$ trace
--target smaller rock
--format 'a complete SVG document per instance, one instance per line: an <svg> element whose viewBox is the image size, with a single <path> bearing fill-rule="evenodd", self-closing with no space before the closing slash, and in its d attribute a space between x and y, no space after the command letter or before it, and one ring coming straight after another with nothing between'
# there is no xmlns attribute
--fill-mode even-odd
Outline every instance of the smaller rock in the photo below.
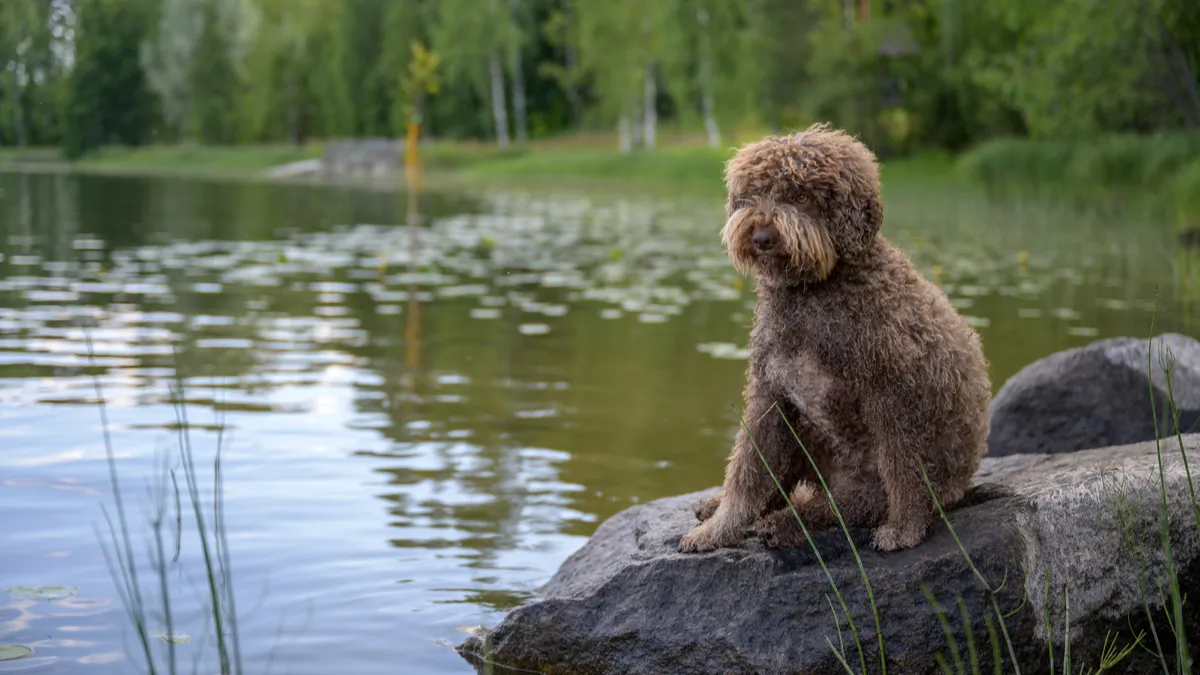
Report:
<svg viewBox="0 0 1200 675"><path fill-rule="evenodd" d="M1154 440L1157 426L1161 438L1175 435L1170 415L1167 381L1159 356L1168 355L1173 362L1171 384L1182 432L1200 431L1200 342L1184 335L1168 333L1153 338L1154 348L1150 355L1150 340L1124 337L1100 340L1079 348L1059 352L1028 365L1004 383L992 402L988 457L997 457L1017 453L1058 453ZM1153 401L1147 375L1153 378Z"/></svg>

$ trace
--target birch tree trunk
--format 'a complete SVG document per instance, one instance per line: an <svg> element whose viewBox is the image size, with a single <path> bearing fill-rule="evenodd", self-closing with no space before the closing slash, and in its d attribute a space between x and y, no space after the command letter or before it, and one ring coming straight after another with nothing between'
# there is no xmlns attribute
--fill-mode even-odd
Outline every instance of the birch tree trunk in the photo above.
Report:
<svg viewBox="0 0 1200 675"><path fill-rule="evenodd" d="M497 143L502 148L508 148L511 143L509 134L505 94L503 71L498 51L493 50L489 60L493 114Z"/></svg>
<svg viewBox="0 0 1200 675"><path fill-rule="evenodd" d="M632 150L633 141L630 116L627 111L620 115L618 126L619 136L619 146L621 154L629 154Z"/></svg>
<svg viewBox="0 0 1200 675"><path fill-rule="evenodd" d="M574 81L578 60L574 47L568 44L565 50L565 63L567 71L571 76L570 83L566 89L566 94L570 105L571 121L572 124L578 124L582 117L582 111L583 105L581 97Z"/></svg>
<svg viewBox="0 0 1200 675"><path fill-rule="evenodd" d="M518 0L510 0L511 16L515 38L514 38L511 55L512 89L514 121L518 144L524 145L528 139L528 130L526 108L526 94L523 76L521 50L519 36L519 27L517 17L517 10Z"/></svg>
<svg viewBox="0 0 1200 675"><path fill-rule="evenodd" d="M15 68L8 78L9 99L12 103L13 118L16 134L16 145L23 148L27 143L27 136L25 119L20 88L18 82L18 76Z"/></svg>
<svg viewBox="0 0 1200 675"><path fill-rule="evenodd" d="M518 143L523 144L528 141L528 128L527 121L525 88L521 66L521 59L519 49L514 49L512 82L514 115L514 122Z"/></svg>
<svg viewBox="0 0 1200 675"><path fill-rule="evenodd" d="M702 112L704 120L704 126L710 147L717 147L720 143L720 131L715 117L711 59L711 47L707 24L708 24L708 12L702 8L698 13L698 20L702 27L701 31L702 49L700 67L702 94Z"/></svg>
<svg viewBox="0 0 1200 675"><path fill-rule="evenodd" d="M654 66L653 62L648 62L645 67L644 91L643 136L643 147L654 150L656 142L656 131L657 117L656 112L657 90L654 74Z"/></svg>
<svg viewBox="0 0 1200 675"><path fill-rule="evenodd" d="M632 146L635 148L644 147L643 138L643 133L644 129L642 116L637 109L637 105L636 100L629 105L632 110L631 116L632 140Z"/></svg>
<svg viewBox="0 0 1200 675"><path fill-rule="evenodd" d="M290 74L287 78L286 92L285 96L287 101L286 118L287 131L289 138L293 145L299 146L301 142L300 137L300 114L297 87Z"/></svg>

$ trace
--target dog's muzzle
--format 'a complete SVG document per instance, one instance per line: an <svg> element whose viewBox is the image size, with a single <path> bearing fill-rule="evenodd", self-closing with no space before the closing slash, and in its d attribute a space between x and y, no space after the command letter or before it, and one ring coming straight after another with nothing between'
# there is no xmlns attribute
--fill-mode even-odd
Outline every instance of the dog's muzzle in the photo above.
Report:
<svg viewBox="0 0 1200 675"><path fill-rule="evenodd" d="M761 252L765 252L770 250L776 245L778 237L773 227L768 226L756 229L752 237L752 241L756 249Z"/></svg>

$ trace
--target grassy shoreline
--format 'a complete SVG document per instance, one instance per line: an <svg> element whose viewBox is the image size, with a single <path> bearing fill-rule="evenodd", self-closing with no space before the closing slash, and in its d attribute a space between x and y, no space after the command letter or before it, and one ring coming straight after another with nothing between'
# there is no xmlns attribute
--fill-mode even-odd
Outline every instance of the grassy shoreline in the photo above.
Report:
<svg viewBox="0 0 1200 675"><path fill-rule="evenodd" d="M618 153L615 141L587 139L583 141L542 141L521 149L500 149L491 144L460 142L435 142L421 146L424 181L428 186L445 187L514 183L524 186L603 187L644 192L671 192L715 198L723 196L722 174L725 161L734 153L735 141L714 149L697 142L668 143L651 152ZM320 142L298 147L281 145L210 146L189 145L107 148L76 161L63 160L56 148L0 149L0 169L44 173L186 177L338 185L387 190L402 189L403 183L400 173L374 176L357 174L329 175L271 176L269 170L291 162L322 157L324 147ZM931 154L882 162L885 182L935 181L939 186L956 179L949 156Z"/></svg>
<svg viewBox="0 0 1200 675"><path fill-rule="evenodd" d="M1163 134L1152 136L1117 135L1082 141L1037 141L1025 139L996 139L955 156L931 153L882 161L884 184L933 182L940 185L983 189L996 194L1072 199L1082 203L1143 201L1166 213L1174 213L1182 225L1200 220L1200 134ZM615 137L581 135L533 142L524 148L500 149L490 143L439 141L422 145L422 159L428 183L440 185L516 182L523 184L596 185L721 195L723 164L742 139L731 139L714 149L699 139L682 135L664 137L658 150L618 153ZM400 175L366 176L361 175L272 177L268 170L291 162L322 157L324 144L316 142L300 146L278 144L229 146L171 145L103 149L76 162L65 161L56 148L0 148L0 169L126 175L160 175L323 183L392 189L401 186Z"/></svg>
<svg viewBox="0 0 1200 675"><path fill-rule="evenodd" d="M1132 195L1171 200L1194 217L1200 218L1200 134L1176 133L1149 134L1119 134L1078 141L1038 141L1008 138L989 141L963 154L956 163L956 169L966 178L995 192L1013 192L1048 194L1066 194L1085 199L1127 198Z"/></svg>

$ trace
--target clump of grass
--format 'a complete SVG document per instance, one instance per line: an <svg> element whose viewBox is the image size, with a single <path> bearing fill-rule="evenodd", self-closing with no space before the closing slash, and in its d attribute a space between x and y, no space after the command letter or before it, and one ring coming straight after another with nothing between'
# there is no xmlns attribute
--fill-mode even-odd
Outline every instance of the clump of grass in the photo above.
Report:
<svg viewBox="0 0 1200 675"><path fill-rule="evenodd" d="M93 383L100 412L106 457L118 520L120 533L119 541L117 529L103 504L101 508L107 524L112 544L111 552L97 529L102 550L120 597L133 623L151 675L156 673L147 625L145 603L142 595L122 493L115 461L115 456L108 423L106 402L98 375L93 375ZM93 346L89 336L87 343L89 361L94 367L95 363ZM174 650L172 650L172 664L174 664Z"/></svg>
<svg viewBox="0 0 1200 675"><path fill-rule="evenodd" d="M62 161L62 156L59 148L46 146L18 147L7 146L9 147L0 147L0 164L11 163L29 163Z"/></svg>
<svg viewBox="0 0 1200 675"><path fill-rule="evenodd" d="M195 526L195 534L202 551L208 597L208 612L215 625L216 654L221 675L233 675L243 673L228 543L225 533L221 460L224 424L218 424L218 440L213 462L212 509L210 521L206 516L191 439L182 377L177 364L175 384L171 387L171 401L176 413L179 458ZM106 508L101 505L108 527L108 541L97 532L111 574L123 604L135 628L148 674L155 675L160 669L151 646L150 617L138 573L139 562L133 554L133 542L111 439L105 399L99 375L92 376L99 407L111 485L118 518L115 526ZM153 536L150 561L158 580L167 654L166 672L175 675L178 670L175 627L169 581L170 567L178 562L182 539L182 502L175 469L165 468L159 471L150 525ZM174 554L168 562L163 529L170 523L174 523ZM92 343L87 338L89 361L95 365ZM171 484L168 488L164 479L169 475ZM169 502L172 495L174 508L172 512Z"/></svg>
<svg viewBox="0 0 1200 675"><path fill-rule="evenodd" d="M1112 201L1113 197L1148 196L1153 200L1164 197L1187 207L1200 191L1200 133L1162 133L1153 135L1120 134L1079 141L1063 140L1055 141L1012 138L997 139L983 144L967 152L958 159L957 167L964 175L997 191L1045 194L1068 195L1088 200Z"/></svg>
<svg viewBox="0 0 1200 675"><path fill-rule="evenodd" d="M723 164L732 153L729 149L700 147L660 148L652 152L621 153L617 150L598 148L551 148L480 156L474 163L461 165L468 175L475 177L561 179L619 182L636 182L645 181L716 191L722 190ZM437 162L437 155L432 155L431 161Z"/></svg>
<svg viewBox="0 0 1200 675"><path fill-rule="evenodd" d="M999 625L1001 633L1016 675L1021 675L1013 644L1008 632L1005 619L1013 613L1006 614L1002 613L999 606L998 595L1008 579L1003 580L994 588L978 568L963 544L938 498L922 461L918 458L918 465L928 492L936 509L947 528L969 568L988 594L991 606ZM970 632L969 622L964 628ZM1020 607L1013 612L1020 611Z"/></svg>
<svg viewBox="0 0 1200 675"><path fill-rule="evenodd" d="M793 438L801 448L817 476L843 533L852 551L866 590L874 619L879 648L880 661L882 673L886 675L887 669L886 652L883 640L883 634L873 589L859 553L836 501L815 460L809 452L783 411L776 406L777 411L788 428Z"/></svg>
<svg viewBox="0 0 1200 675"><path fill-rule="evenodd" d="M1160 482L1160 529L1170 602L1168 627L1175 636L1175 660L1180 673L1192 674L1192 666L1183 613L1184 609L1184 600L1179 580L1179 573L1174 559L1170 528L1165 467L1162 449L1161 434L1158 428L1158 408L1155 402L1155 388L1153 378L1153 350L1154 323L1157 312L1157 297L1156 310L1152 318L1148 351L1148 386L1151 407L1155 416L1155 437L1157 466ZM1179 413L1175 398L1172 381L1172 374L1175 364L1174 356L1165 344L1161 344L1159 350L1159 367L1163 373L1168 395L1168 409L1185 472L1195 525L1200 533L1200 505L1197 501L1179 421Z"/></svg>
<svg viewBox="0 0 1200 675"><path fill-rule="evenodd" d="M1184 133L1164 133L1153 135L1110 135L1084 141L1054 141L1012 138L995 139L966 152L957 160L958 168L969 177L986 183L1049 184L1059 187L1075 184L1104 188L1129 188L1157 190L1193 165L1200 152L1200 134Z"/></svg>
<svg viewBox="0 0 1200 675"><path fill-rule="evenodd" d="M136 147L112 146L99 149L76 161L79 166L92 169L129 170L151 168L164 171L181 170L191 172L201 170L228 172L258 172L281 164L320 157L324 148L320 145L297 146L284 144L264 145L216 146L189 143L185 144L140 146Z"/></svg>
<svg viewBox="0 0 1200 675"><path fill-rule="evenodd" d="M739 420L746 432L747 436L775 485L782 495L800 526L806 538L837 599L853 635L863 673L866 673L866 666L865 655L857 629L836 581L829 570L807 527L800 515L788 492L779 481L772 468L767 461L739 411ZM827 638L827 642L834 653L848 673L854 674L845 657L844 649L840 651L833 646L832 641ZM838 624L839 640L841 628ZM881 651L881 659L885 658ZM855 544L851 543L852 549Z"/></svg>

